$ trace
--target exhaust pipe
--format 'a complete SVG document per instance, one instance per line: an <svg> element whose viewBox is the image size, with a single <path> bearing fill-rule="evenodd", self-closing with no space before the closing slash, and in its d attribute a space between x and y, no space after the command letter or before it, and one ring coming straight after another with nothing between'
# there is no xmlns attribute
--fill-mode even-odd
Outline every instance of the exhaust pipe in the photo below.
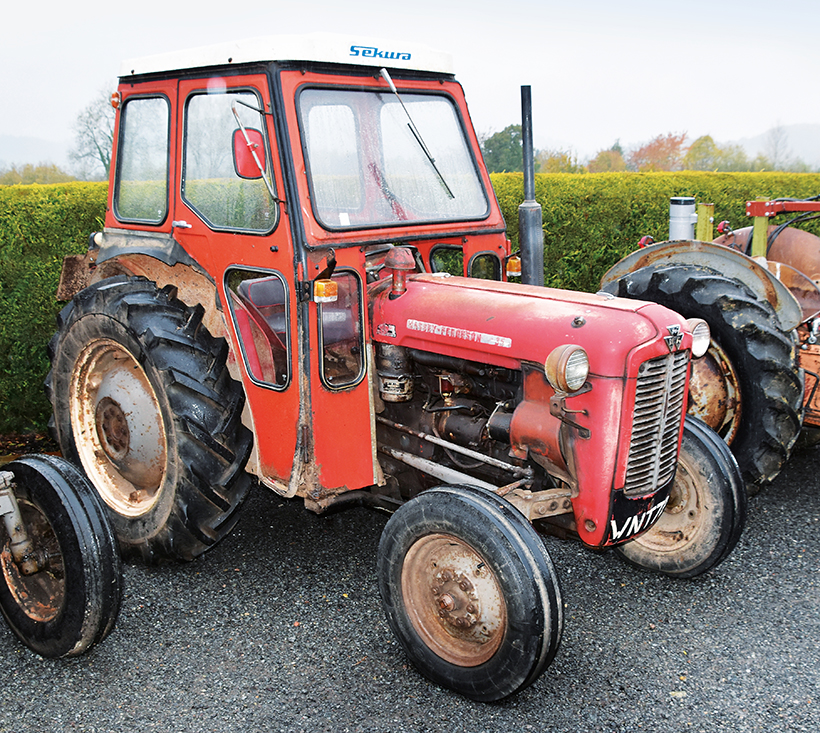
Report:
<svg viewBox="0 0 820 733"><path fill-rule="evenodd" d="M670 213L669 236L669 241L684 240L691 240L695 238L695 225L698 219L694 197L679 196L670 198Z"/></svg>
<svg viewBox="0 0 820 733"><path fill-rule="evenodd" d="M522 110L522 131L524 186L524 201L519 207L519 237L522 265L522 284L544 286L544 241L542 221L542 206L535 201L534 178L534 163L532 133L532 107L530 86L521 86Z"/></svg>

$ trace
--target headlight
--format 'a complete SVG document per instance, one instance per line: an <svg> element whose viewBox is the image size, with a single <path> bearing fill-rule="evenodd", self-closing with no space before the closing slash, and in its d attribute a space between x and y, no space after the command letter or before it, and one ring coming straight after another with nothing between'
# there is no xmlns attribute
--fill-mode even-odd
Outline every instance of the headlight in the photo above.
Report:
<svg viewBox="0 0 820 733"><path fill-rule="evenodd" d="M575 392L581 389L585 383L589 373L589 366L588 355L580 345L567 344L555 348L548 357L545 363L545 374L551 386L558 392Z"/></svg>
<svg viewBox="0 0 820 733"><path fill-rule="evenodd" d="M707 322L701 319L691 318L685 322L692 335L692 357L698 358L704 355L708 350L710 343L710 330Z"/></svg>

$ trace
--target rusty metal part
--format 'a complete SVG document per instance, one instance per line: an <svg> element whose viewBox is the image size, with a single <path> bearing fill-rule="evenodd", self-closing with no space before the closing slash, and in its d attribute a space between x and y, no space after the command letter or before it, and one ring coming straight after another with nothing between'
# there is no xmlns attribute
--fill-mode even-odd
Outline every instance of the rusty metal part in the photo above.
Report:
<svg viewBox="0 0 820 733"><path fill-rule="evenodd" d="M474 667L486 662L495 654L504 638L507 622L507 607L501 588L495 575L478 552L466 542L448 534L432 534L421 538L411 546L404 560L401 575L401 589L408 615L413 626L427 647L450 663L464 667Z"/></svg>
<svg viewBox="0 0 820 733"><path fill-rule="evenodd" d="M64 301L70 300L90 283L95 266L97 250L90 250L83 254L69 255L64 257L61 270L56 296L57 300Z"/></svg>
<svg viewBox="0 0 820 733"><path fill-rule="evenodd" d="M166 468L167 454L167 437L158 398L144 370L131 353L113 339L98 339L85 346L75 363L70 385L71 423L76 426L77 448L83 467L107 504L122 516L137 517L149 511L158 499Z"/></svg>
<svg viewBox="0 0 820 733"><path fill-rule="evenodd" d="M9 540L9 550L14 561L18 566L23 575L30 575L38 572L47 560L40 556L27 532L13 491L14 485L14 475L7 471L0 471L0 513L3 517Z"/></svg>
<svg viewBox="0 0 820 733"><path fill-rule="evenodd" d="M820 309L820 238L806 231L790 227L783 228L771 224L767 230L767 237L777 234L768 246L767 260L764 266L787 287L797 300L801 307L804 321L816 316ZM743 252L747 251L752 233L752 227L745 227L716 238L714 242Z"/></svg>
<svg viewBox="0 0 820 733"><path fill-rule="evenodd" d="M573 493L569 487L533 492L523 489L516 489L505 495L506 499L522 513L528 521L572 513L573 509L572 503Z"/></svg>
<svg viewBox="0 0 820 733"><path fill-rule="evenodd" d="M769 302L777 313L783 331L794 329L803 319L802 309L792 293L772 273L750 258L725 246L713 243L685 240L655 244L632 253L613 266L603 277L601 287L611 282L615 282L630 273L644 267L652 266L658 268L675 265L692 265L712 269L745 284L760 299Z"/></svg>
<svg viewBox="0 0 820 733"><path fill-rule="evenodd" d="M772 242L767 255L768 259L783 263L792 267L814 282L820 282L820 238L809 232L789 227L780 232ZM769 236L777 227L771 226L768 231Z"/></svg>
<svg viewBox="0 0 820 733"><path fill-rule="evenodd" d="M798 351L800 365L805 374L804 405L804 411L803 425L820 429L820 339L816 332L815 323L819 326L818 322L814 321L811 328L807 325L801 326L798 330L798 335L801 345Z"/></svg>
<svg viewBox="0 0 820 733"><path fill-rule="evenodd" d="M24 613L35 621L45 623L56 618L62 610L66 592L64 563L58 540L48 520L36 505L26 499L18 498L16 504L19 510L20 520L31 546L31 551L36 557L36 569L26 561L20 562L14 557L11 538L0 547L0 567L5 583L15 602Z"/></svg>
<svg viewBox="0 0 820 733"><path fill-rule="evenodd" d="M702 420L730 445L734 439L740 426L742 411L739 378L730 360L722 348L712 339L709 349L705 355L699 359L692 360L689 387L689 396L688 413Z"/></svg>
<svg viewBox="0 0 820 733"><path fill-rule="evenodd" d="M814 212L820 210L820 203L816 200L771 200L767 201L761 200L751 201L746 203L746 215L750 217L766 217L771 218L781 213Z"/></svg>
<svg viewBox="0 0 820 733"><path fill-rule="evenodd" d="M471 476L467 474L450 468L413 454L384 445L380 445L379 451L391 457L415 468L448 484L464 484L486 489L495 492L499 490L497 486Z"/></svg>
<svg viewBox="0 0 820 733"><path fill-rule="evenodd" d="M521 467L499 460L449 441L443 439L436 436L421 432L407 426L377 415L376 421L387 426L468 457L520 477L531 479L533 475L533 469L529 467Z"/></svg>

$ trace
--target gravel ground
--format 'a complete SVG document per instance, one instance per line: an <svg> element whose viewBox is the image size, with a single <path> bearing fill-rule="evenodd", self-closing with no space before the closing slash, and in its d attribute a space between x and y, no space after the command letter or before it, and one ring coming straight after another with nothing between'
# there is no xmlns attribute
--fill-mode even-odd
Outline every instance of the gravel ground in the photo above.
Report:
<svg viewBox="0 0 820 733"><path fill-rule="evenodd" d="M434 686L411 667L390 634L379 606L374 557L385 515L360 508L321 518L260 488L251 497L235 532L205 557L189 565L154 568L127 564L122 610L114 634L84 657L48 662L29 652L0 624L0 731L154 731L228 732L283 731L574 731L612 733L624 731L816 731L820 725L820 490L820 448L799 451L771 488L750 501L749 522L736 551L715 571L694 581L676 581L624 565L614 554L596 554L572 543L546 540L562 582L566 616L564 639L554 663L532 687L502 704L478 704Z"/></svg>

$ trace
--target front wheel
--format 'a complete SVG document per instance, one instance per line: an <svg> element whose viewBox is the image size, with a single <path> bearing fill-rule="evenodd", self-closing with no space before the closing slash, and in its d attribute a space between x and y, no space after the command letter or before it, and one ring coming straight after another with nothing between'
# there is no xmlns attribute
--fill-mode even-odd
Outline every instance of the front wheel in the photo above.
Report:
<svg viewBox="0 0 820 733"><path fill-rule="evenodd" d="M647 532L615 549L630 563L675 577L690 578L705 573L725 559L737 543L745 523L746 509L746 494L736 461L726 445L708 426L693 417L686 417L683 438L674 483L668 503L659 520Z"/></svg>
<svg viewBox="0 0 820 733"><path fill-rule="evenodd" d="M481 702L503 699L532 684L548 666L559 646L563 621L560 589L554 568L538 534L514 507L491 492L463 486L443 486L423 492L398 510L385 527L379 546L378 573L381 596L388 622L411 661L431 680Z"/></svg>
<svg viewBox="0 0 820 733"><path fill-rule="evenodd" d="M72 465L61 459L44 455L29 455L2 467L10 476L10 485L26 534L32 545L31 557L37 558L34 566L16 562L12 554L10 537L4 522L0 522L0 608L11 629L24 644L37 653L48 658L79 655L105 638L114 626L119 608L121 588L120 560L115 539L103 504L84 476Z"/></svg>

